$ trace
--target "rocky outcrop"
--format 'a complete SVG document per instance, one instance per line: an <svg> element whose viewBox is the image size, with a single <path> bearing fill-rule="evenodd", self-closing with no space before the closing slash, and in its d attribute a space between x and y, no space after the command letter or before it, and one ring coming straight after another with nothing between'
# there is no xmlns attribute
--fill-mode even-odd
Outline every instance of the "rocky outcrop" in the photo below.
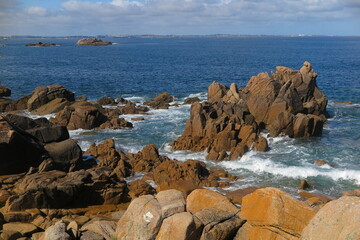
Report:
<svg viewBox="0 0 360 240"><path fill-rule="evenodd" d="M77 41L77 45L82 46L80 45L97 46L105 46L110 45L113 43L106 41L104 41L100 39L94 38L84 38L86 39L81 39Z"/></svg>
<svg viewBox="0 0 360 240"><path fill-rule="evenodd" d="M75 100L74 95L75 94L67 90L62 86L58 84L53 84L55 85L46 86L42 86L38 87L35 89L27 103L27 107L30 112L48 103L57 98L63 98L70 102L76 101Z"/></svg>
<svg viewBox="0 0 360 240"><path fill-rule="evenodd" d="M98 127L102 124L108 121L108 117L104 113L99 105L97 104L86 102L76 102L71 105L66 107L62 110L56 114L55 118L50 119L51 122L64 126L66 126L69 130L80 129L78 128L85 129L92 129Z"/></svg>
<svg viewBox="0 0 360 240"><path fill-rule="evenodd" d="M250 239L297 239L301 236L301 232L311 219L315 216L316 212L311 208L287 194L277 189L268 187L256 190L256 191L246 196L242 200L242 207L240 215L242 219L247 220L246 224L240 229L235 239Z"/></svg>
<svg viewBox="0 0 360 240"><path fill-rule="evenodd" d="M11 91L10 89L5 87L1 85L0 86L0 98L5 97L10 97L11 95Z"/></svg>
<svg viewBox="0 0 360 240"><path fill-rule="evenodd" d="M166 92L162 93L161 93L155 97L148 101L144 102L144 104L149 106L155 109L168 109L170 105L169 102L170 104L173 100L173 96Z"/></svg>
<svg viewBox="0 0 360 240"><path fill-rule="evenodd" d="M53 169L61 169L67 171L71 169L76 169L81 163L82 153L77 143L69 139L69 134L66 128L51 123L44 118L33 120L26 117L9 114L4 117L0 117L0 152L1 156L0 163L0 175L18 173L26 171L31 167L37 167L45 160L52 164Z"/></svg>
<svg viewBox="0 0 360 240"><path fill-rule="evenodd" d="M202 151L207 150L208 154L207 158L211 160L238 159L249 149L260 151L268 151L268 145L266 139L259 134L261 130L267 129L272 137L282 134L297 138L321 135L324 122L326 121L326 113L327 97L317 88L316 81L317 75L313 70L310 63L306 62L299 71L284 67L278 67L271 77L266 73L261 73L251 78L245 88L240 89L234 84L228 87L214 81L208 88L208 102L202 103L194 103L191 108L190 119L186 123L186 127L182 135L171 144L174 150L183 150ZM230 157L226 153L230 151Z"/></svg>
<svg viewBox="0 0 360 240"><path fill-rule="evenodd" d="M103 97L99 99L98 100L97 102L101 105L116 105L115 99L111 97Z"/></svg>
<svg viewBox="0 0 360 240"><path fill-rule="evenodd" d="M144 106L138 105L135 104L135 103L128 101L125 105L121 106L118 107L122 114L144 114L149 111L149 108Z"/></svg>
<svg viewBox="0 0 360 240"><path fill-rule="evenodd" d="M34 42L36 43L29 43L24 46L28 46L43 47L58 46L60 45L53 43L52 43Z"/></svg>
<svg viewBox="0 0 360 240"><path fill-rule="evenodd" d="M332 239L345 239L354 240L360 238L360 197L343 197L339 199L328 203L322 208L318 212L305 228L302 233L301 240L309 240Z"/></svg>

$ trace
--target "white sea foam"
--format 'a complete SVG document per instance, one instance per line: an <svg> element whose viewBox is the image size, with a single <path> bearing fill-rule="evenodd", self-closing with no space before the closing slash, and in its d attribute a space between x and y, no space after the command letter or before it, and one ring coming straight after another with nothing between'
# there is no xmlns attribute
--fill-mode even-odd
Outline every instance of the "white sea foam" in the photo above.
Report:
<svg viewBox="0 0 360 240"><path fill-rule="evenodd" d="M262 158L258 157L256 152L248 152L240 160L236 161L229 161L218 163L223 167L233 170L238 170L245 169L253 172L258 174L261 173L268 173L279 176L294 178L304 178L320 176L326 177L336 181L343 180L349 180L354 181L358 184L360 184L360 170L341 169L324 167L320 167L310 164L302 163L302 166L289 166L285 165L280 162L276 162L268 158Z"/></svg>

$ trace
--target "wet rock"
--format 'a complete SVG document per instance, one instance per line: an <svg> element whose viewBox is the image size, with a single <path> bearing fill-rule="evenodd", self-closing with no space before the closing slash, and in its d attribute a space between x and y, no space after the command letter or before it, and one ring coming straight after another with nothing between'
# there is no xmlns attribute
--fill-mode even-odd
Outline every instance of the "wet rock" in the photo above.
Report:
<svg viewBox="0 0 360 240"><path fill-rule="evenodd" d="M143 121L146 119L142 117L138 117L136 118L131 118L131 121Z"/></svg>
<svg viewBox="0 0 360 240"><path fill-rule="evenodd" d="M11 95L11 91L10 89L5 87L1 85L0 86L0 98L5 97L10 97Z"/></svg>
<svg viewBox="0 0 360 240"><path fill-rule="evenodd" d="M152 99L148 101L144 102L144 104L149 106L155 109L168 109L170 105L169 103L173 101L173 96L172 96L168 93L165 92L158 95Z"/></svg>
<svg viewBox="0 0 360 240"><path fill-rule="evenodd" d="M242 200L242 207L240 215L241 218L247 220L248 227L240 228L238 235L247 236L247 239L273 239L278 238L295 239L299 238L303 229L309 222L316 212L305 204L299 201L287 194L277 189L268 187L256 190L256 191L246 196Z"/></svg>
<svg viewBox="0 0 360 240"><path fill-rule="evenodd" d="M300 190L304 190L312 187L311 186L306 180L305 180L301 180L300 185L296 188Z"/></svg>
<svg viewBox="0 0 360 240"><path fill-rule="evenodd" d="M55 118L50 119L51 122L64 126L68 126L66 127L70 130L80 129L92 129L98 127L102 124L108 121L108 117L104 113L99 105L87 102L78 102L66 107L61 111L56 114Z"/></svg>
<svg viewBox="0 0 360 240"><path fill-rule="evenodd" d="M118 129L129 128L133 128L133 124L132 123L127 121L123 118L119 118L115 117L117 118L113 118L104 123L99 126L100 129Z"/></svg>
<svg viewBox="0 0 360 240"><path fill-rule="evenodd" d="M327 166L332 167L332 165L327 162L323 160L316 160L314 163L314 165L318 166L329 165Z"/></svg>
<svg viewBox="0 0 360 240"><path fill-rule="evenodd" d="M122 114L143 114L149 111L149 108L144 106L138 105L129 101L123 106L118 107Z"/></svg>
<svg viewBox="0 0 360 240"><path fill-rule="evenodd" d="M57 84L53 84L55 85L46 86L42 86L38 87L35 89L27 103L27 107L30 112L48 103L57 98L63 98L70 102L76 101L75 100L74 95L75 94L67 90L62 86Z"/></svg>
<svg viewBox="0 0 360 240"><path fill-rule="evenodd" d="M100 39L94 38L84 38L86 39L81 39L77 41L77 45L82 46L80 45L97 46L105 46L110 45L113 43L106 41L104 41Z"/></svg>
<svg viewBox="0 0 360 240"><path fill-rule="evenodd" d="M323 207L319 211L315 216L309 223L305 228L302 233L301 240L312 239L310 240L325 239L360 239L360 202L358 197L341 197L340 199L330 202Z"/></svg>
<svg viewBox="0 0 360 240"><path fill-rule="evenodd" d="M163 220L161 207L157 200L153 196L149 195L145 195L140 197L133 200L126 211L117 224L115 236L118 239L155 239L161 226L162 220Z"/></svg>
<svg viewBox="0 0 360 240"><path fill-rule="evenodd" d="M200 102L201 100L197 97L188 97L190 98L186 98L184 101L184 104L191 104L196 102Z"/></svg>
<svg viewBox="0 0 360 240"><path fill-rule="evenodd" d="M115 99L111 97L103 97L99 99L98 100L97 102L101 105L116 105Z"/></svg>

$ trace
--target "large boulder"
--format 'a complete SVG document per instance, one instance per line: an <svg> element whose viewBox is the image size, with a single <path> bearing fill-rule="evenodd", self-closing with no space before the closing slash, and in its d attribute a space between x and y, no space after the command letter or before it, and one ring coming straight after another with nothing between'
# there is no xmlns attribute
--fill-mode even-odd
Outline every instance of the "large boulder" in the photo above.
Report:
<svg viewBox="0 0 360 240"><path fill-rule="evenodd" d="M156 238L156 240L178 240L197 239L198 233L196 225L193 217L191 213L185 212L181 212L183 213L178 213L171 216L165 219L162 224L158 234Z"/></svg>
<svg viewBox="0 0 360 240"><path fill-rule="evenodd" d="M163 92L165 93L161 93L155 97L148 101L144 102L144 104L149 106L155 109L168 109L170 105L169 103L173 101L173 95L172 97L169 93Z"/></svg>
<svg viewBox="0 0 360 240"><path fill-rule="evenodd" d="M349 196L351 197L343 197L337 200L329 202L323 207L319 211L315 216L304 229L302 233L301 240L311 240L334 239L346 239L351 240L360 239L360 197Z"/></svg>
<svg viewBox="0 0 360 240"><path fill-rule="evenodd" d="M56 114L55 118L49 120L53 122L63 126L67 126L68 130L83 129L92 129L98 127L102 124L108 121L108 117L104 113L99 105L91 103L85 102L78 102L66 107L61 111Z"/></svg>
<svg viewBox="0 0 360 240"><path fill-rule="evenodd" d="M82 46L80 45L97 46L105 46L110 45L113 43L106 41L104 41L100 39L94 38L84 38L86 39L81 39L77 41L77 45Z"/></svg>
<svg viewBox="0 0 360 240"><path fill-rule="evenodd" d="M283 239L298 239L300 236L303 229L316 214L315 210L309 207L304 203L277 189L269 187L256 190L255 192L245 196L242 200L241 218L247 220L246 226L241 228L238 233L238 239Z"/></svg>
<svg viewBox="0 0 360 240"><path fill-rule="evenodd" d="M161 207L159 203L153 196L149 195L145 195L140 197L133 200L124 214L119 221L117 225L115 236L118 239L155 239L161 226L162 221L163 219Z"/></svg>
<svg viewBox="0 0 360 240"><path fill-rule="evenodd" d="M74 93L69 91L62 86L58 84L53 84L55 85L46 86L42 86L38 87L35 89L27 103L28 111L32 111L48 103L57 98L63 98L71 102L75 101Z"/></svg>

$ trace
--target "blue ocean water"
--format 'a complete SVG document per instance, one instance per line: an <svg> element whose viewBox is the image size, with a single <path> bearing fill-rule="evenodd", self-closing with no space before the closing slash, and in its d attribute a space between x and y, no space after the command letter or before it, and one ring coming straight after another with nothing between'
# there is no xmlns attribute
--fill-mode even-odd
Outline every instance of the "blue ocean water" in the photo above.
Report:
<svg viewBox="0 0 360 240"><path fill-rule="evenodd" d="M217 163L207 162L210 167L223 167L231 172L244 177L231 185L231 189L246 187L252 185L268 185L282 188L295 194L300 180L307 179L313 187L312 191L316 191L338 196L345 192L360 187L360 37L244 37L242 38L118 38L104 39L117 43L106 47L76 46L77 39L12 39L0 42L0 83L12 89L14 99L31 93L36 86L58 83L75 92L77 96L86 95L91 101L106 96L117 97L121 96L131 100L143 102L159 93L166 91L175 96L178 103L182 103L187 96L198 96L205 101L207 88L214 80L227 85L235 81L242 88L251 77L259 73L275 71L275 66L284 66L299 69L305 60L311 62L318 75L318 85L328 98L331 117L325 126L322 137L303 139L292 139L285 137L269 139L271 150L265 153L250 152L237 161ZM189 115L190 105L183 105L167 110L152 110L150 115L144 115L145 121L134 123L134 130L72 131L71 135L78 140L84 151L93 141L98 143L107 138L115 138L118 147L126 151L137 152L146 144L155 143L160 147L160 152L183 161L190 158L205 161L205 154L182 151L173 152L167 145L181 134ZM60 47L25 47L24 44L38 41L59 43ZM334 167L319 167L312 164L316 160L325 160ZM350 101L354 104L338 105L336 101ZM134 116L125 116L129 119Z"/></svg>

